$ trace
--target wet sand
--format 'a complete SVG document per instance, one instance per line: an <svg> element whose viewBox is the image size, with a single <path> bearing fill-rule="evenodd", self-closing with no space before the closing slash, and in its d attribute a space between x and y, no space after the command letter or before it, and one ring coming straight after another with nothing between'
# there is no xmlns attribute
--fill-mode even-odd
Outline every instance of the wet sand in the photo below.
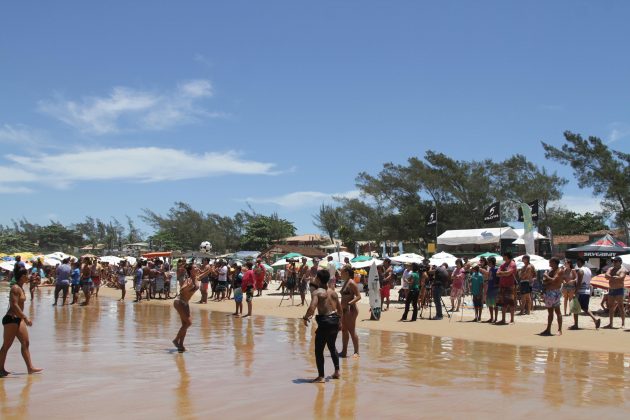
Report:
<svg viewBox="0 0 630 420"><path fill-rule="evenodd" d="M630 352L630 333L620 329L610 330L596 330L591 319L584 314L579 317L580 331L569 331L568 327L573 324L573 316L563 317L563 336L543 337L537 335L546 328L547 313L546 309L538 309L530 316L516 316L516 324L500 326L468 322L475 316L472 307L457 313L449 320L444 311L444 319L440 321L430 321L426 319L420 319L416 322L399 322L404 309L404 304L392 301L389 311L383 312L380 321L369 321L369 306L364 296L359 306L358 327L383 331L417 333L443 337L482 341L493 343L534 346L544 348L558 348L589 351L616 352ZM271 289L263 292L263 296L254 299L254 313L260 315L297 319L304 315L306 308L299 305L301 298L297 295L292 303L286 296L283 301L280 292L275 291L277 284L273 283ZM193 311L201 308L229 313L234 312L234 301L224 301L222 302L210 302L204 305L190 304ZM120 298L120 290L102 288L101 295L116 298ZM173 305L171 300L153 300L149 302L143 301L140 305ZM135 297L133 291L127 290L127 299L130 303ZM592 310L599 306L599 300L592 299L591 306ZM489 319L489 311L484 307L483 320ZM608 324L608 316L601 318L601 326ZM614 323L617 327L621 325L621 319L616 317ZM556 334L557 324L555 319L551 331ZM197 302L200 296L198 292L190 301ZM429 314L425 311L423 317L428 318ZM392 291L392 297L398 292ZM630 329L630 318L627 325Z"/></svg>
<svg viewBox="0 0 630 420"><path fill-rule="evenodd" d="M360 329L361 358L342 360L342 380L330 380L325 384L308 384L305 380L316 376L312 338L314 327L305 328L297 319L255 315L252 319L236 319L210 305L193 310L193 324L185 341L189 352L177 354L170 343L180 324L171 304L119 303L102 295L91 307L52 307L52 288L42 288L34 303L27 302L26 310L35 322L30 330L34 363L46 369L42 375L27 375L17 347L11 349L6 367L15 374L0 381L0 418L103 418L115 415L121 418L285 418L299 416L309 418L373 418L380 416L403 418L435 417L452 418L505 415L515 418L538 416L552 413L556 416L577 418L620 417L630 410L630 356L622 353L539 348L534 346L510 345L409 333ZM0 288L0 302L7 302L6 288ZM332 374L332 362L326 357L326 374Z"/></svg>

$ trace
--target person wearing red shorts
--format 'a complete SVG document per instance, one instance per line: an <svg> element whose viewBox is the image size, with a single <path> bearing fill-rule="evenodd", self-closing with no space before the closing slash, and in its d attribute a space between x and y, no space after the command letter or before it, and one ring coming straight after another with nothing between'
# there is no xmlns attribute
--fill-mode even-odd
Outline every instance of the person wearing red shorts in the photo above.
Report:
<svg viewBox="0 0 630 420"><path fill-rule="evenodd" d="M393 271L390 259L386 258L383 263L383 269L384 269L380 292L381 298L381 311L386 311L389 309L390 299L390 292L393 284L394 278ZM383 304L386 298L387 301L385 309L383 309Z"/></svg>

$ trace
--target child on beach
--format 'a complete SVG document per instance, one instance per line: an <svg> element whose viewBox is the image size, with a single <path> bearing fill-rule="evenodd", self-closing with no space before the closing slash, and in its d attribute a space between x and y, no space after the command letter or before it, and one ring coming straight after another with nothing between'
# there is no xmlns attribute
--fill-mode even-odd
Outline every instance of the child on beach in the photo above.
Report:
<svg viewBox="0 0 630 420"><path fill-rule="evenodd" d="M475 317L473 322L480 322L482 314L483 306L483 289L484 277L482 273L480 273L479 266L475 264L472 268L473 272L471 276L471 290L473 298L473 302L475 313Z"/></svg>

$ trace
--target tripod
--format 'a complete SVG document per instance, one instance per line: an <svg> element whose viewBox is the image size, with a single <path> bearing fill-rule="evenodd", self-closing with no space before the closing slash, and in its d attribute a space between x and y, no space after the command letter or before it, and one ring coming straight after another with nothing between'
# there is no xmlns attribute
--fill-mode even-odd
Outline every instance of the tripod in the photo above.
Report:
<svg viewBox="0 0 630 420"><path fill-rule="evenodd" d="M424 296L423 302L421 302L420 318L424 319L422 315L425 307L428 306L429 308L429 319L432 318L431 314L433 299L433 287L431 283L424 288L426 292ZM443 299L443 296L440 296L440 300L443 308L446 313L448 318L450 323L451 315L446 309L446 305Z"/></svg>

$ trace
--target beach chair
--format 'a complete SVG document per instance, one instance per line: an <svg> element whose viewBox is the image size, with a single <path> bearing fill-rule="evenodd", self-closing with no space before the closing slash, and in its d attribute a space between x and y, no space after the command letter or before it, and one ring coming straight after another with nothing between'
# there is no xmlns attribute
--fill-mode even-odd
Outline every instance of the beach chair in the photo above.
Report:
<svg viewBox="0 0 630 420"><path fill-rule="evenodd" d="M537 279L533 283L531 295L533 308L534 308L538 305L544 307L543 288L542 282Z"/></svg>

